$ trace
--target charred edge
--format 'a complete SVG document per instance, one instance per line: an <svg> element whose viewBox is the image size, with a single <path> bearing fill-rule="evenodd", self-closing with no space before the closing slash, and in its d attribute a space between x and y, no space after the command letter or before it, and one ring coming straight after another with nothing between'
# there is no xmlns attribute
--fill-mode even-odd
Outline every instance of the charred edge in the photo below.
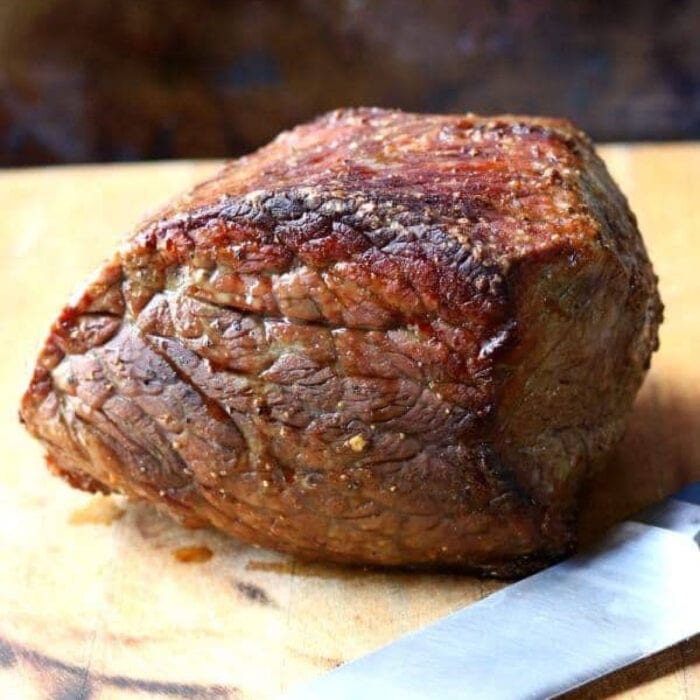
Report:
<svg viewBox="0 0 700 700"><path fill-rule="evenodd" d="M278 189L267 189L256 192L254 200L248 195L224 196L216 206L206 206L192 214L191 224L202 226L217 218L225 223L242 223L268 230L271 237L276 228L290 226L299 227L303 225L317 232L329 230L333 223L346 224L358 233L385 229L398 217L404 221L404 226L421 225L426 226L435 225L453 216L467 219L473 224L493 214L494 204L490 199L479 195L467 196L455 200L451 193L432 193L418 197L409 193L392 190L390 196L386 195L378 184L376 191L363 191L354 187L344 193L337 212L333 215L319 211L323 204L339 198L330 191L324 192L323 184L315 184L309 188L317 195L311 198L309 192L297 187ZM360 212L362 205L372 205L371 214L367 215ZM174 219L172 224L163 221L163 227L167 229L175 226Z"/></svg>
<svg viewBox="0 0 700 700"><path fill-rule="evenodd" d="M530 494L524 491L516 478L512 468L502 462L498 455L488 444L481 443L476 450L476 456L482 476L495 493L501 494L500 498L507 496L515 502L512 507L523 507L530 512L534 509L539 512L543 508L534 501ZM493 422L496 413L491 412L487 418Z"/></svg>

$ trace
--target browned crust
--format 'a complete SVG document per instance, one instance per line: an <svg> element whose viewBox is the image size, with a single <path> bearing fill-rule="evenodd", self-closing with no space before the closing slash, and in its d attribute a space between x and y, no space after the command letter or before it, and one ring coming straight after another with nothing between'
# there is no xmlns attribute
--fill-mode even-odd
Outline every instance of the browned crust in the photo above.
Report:
<svg viewBox="0 0 700 700"><path fill-rule="evenodd" d="M196 515L243 539L308 557L360 563L460 567L504 575L523 573L570 549L578 484L616 440L656 343L660 306L653 274L631 212L585 136L563 121L520 117L428 116L378 110L338 111L287 133L253 155L236 161L140 227L53 325L21 408L28 429L45 443L51 458L76 486L97 484L150 500L185 518ZM553 362L559 355L570 360L566 367Z"/></svg>

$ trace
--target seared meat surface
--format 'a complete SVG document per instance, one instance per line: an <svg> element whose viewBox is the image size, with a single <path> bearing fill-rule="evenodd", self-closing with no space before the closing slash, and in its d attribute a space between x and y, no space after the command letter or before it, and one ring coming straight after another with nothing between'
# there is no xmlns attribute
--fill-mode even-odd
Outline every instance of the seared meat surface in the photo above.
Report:
<svg viewBox="0 0 700 700"><path fill-rule="evenodd" d="M81 489L119 492L152 501L179 518L213 525L243 540L310 558L367 564L456 567L503 576L526 574L572 548L580 486L617 440L656 345L661 309L654 276L632 213L585 135L566 122L541 118L418 115L362 108L332 113L282 135L258 152L234 162L140 226L57 319L42 350L20 412L28 430L45 444L50 468Z"/></svg>

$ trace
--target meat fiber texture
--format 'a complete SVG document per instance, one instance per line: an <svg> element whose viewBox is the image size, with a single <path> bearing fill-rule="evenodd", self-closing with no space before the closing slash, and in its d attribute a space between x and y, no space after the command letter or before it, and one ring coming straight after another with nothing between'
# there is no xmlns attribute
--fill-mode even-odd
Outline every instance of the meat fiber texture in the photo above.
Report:
<svg viewBox="0 0 700 700"><path fill-rule="evenodd" d="M256 153L235 161L141 225L57 318L43 347L20 411L28 430L44 443L50 468L76 487L144 498L188 523L209 524L245 541L308 558L358 564L464 569L499 576L520 576L565 555L574 546L578 498L586 480L619 438L656 344L661 308L654 275L632 213L586 136L565 121L520 116L422 115L373 109L336 111L281 135Z"/></svg>

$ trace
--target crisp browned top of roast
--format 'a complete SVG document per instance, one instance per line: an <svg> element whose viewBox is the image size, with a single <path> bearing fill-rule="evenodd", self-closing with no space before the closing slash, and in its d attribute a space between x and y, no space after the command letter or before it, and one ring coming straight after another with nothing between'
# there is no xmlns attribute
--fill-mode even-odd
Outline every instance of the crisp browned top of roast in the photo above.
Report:
<svg viewBox="0 0 700 700"><path fill-rule="evenodd" d="M77 486L119 490L152 500L185 517L197 517L251 541L309 556L386 564L451 564L506 572L561 553L569 546L577 486L618 436L655 344L660 308L652 272L632 214L585 136L563 121L537 118L417 115L362 108L335 112L283 134L258 152L236 161L141 225L54 323L21 409L30 430L44 442L55 469Z"/></svg>
<svg viewBox="0 0 700 700"><path fill-rule="evenodd" d="M589 140L564 120L509 116L492 117L412 114L378 109L339 110L279 135L273 142L250 156L231 162L224 170L158 215L161 219L196 207L219 207L223 198L249 196L252 202L273 192L295 192L300 200L293 204L280 197L269 205L275 212L291 218L323 197L323 211L334 213L354 211L356 223L372 229L381 223L408 224L448 224L456 240L464 244L481 242L496 258L525 253L549 245L557 236L576 239L592 235L597 227L581 202L585 161L591 157Z"/></svg>

